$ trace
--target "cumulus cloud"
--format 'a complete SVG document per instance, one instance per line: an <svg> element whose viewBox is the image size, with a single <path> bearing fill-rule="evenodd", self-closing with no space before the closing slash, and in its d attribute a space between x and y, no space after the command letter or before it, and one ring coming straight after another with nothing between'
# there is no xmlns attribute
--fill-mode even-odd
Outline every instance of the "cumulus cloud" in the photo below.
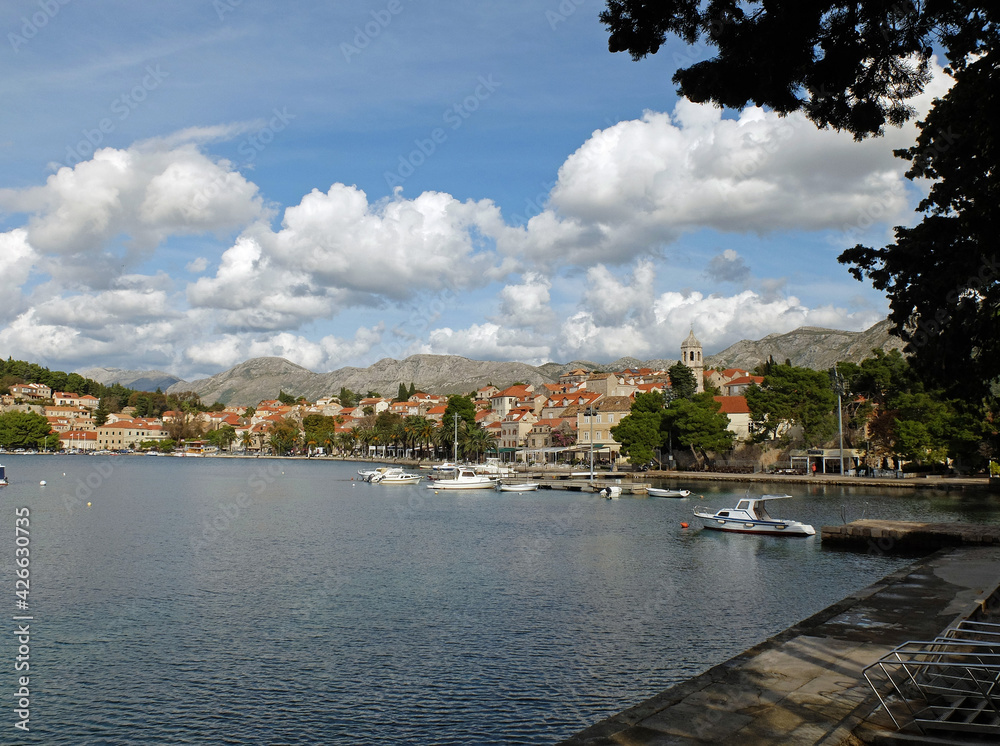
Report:
<svg viewBox="0 0 1000 746"><path fill-rule="evenodd" d="M498 316L491 320L507 328L536 329L549 329L556 317L550 303L551 281L538 273L530 272L523 277L523 283L507 285L499 292L500 304Z"/></svg>
<svg viewBox="0 0 1000 746"><path fill-rule="evenodd" d="M465 329L457 330L446 328L435 329L429 333L426 347L422 351L434 354L450 354L485 360L514 360L540 364L548 361L552 346L547 342L538 345L526 344L524 335L495 323L488 322L480 324L474 324Z"/></svg>
<svg viewBox="0 0 1000 746"><path fill-rule="evenodd" d="M800 113L782 117L755 107L747 108L734 118L724 118L722 110L681 99L671 114L647 110L641 119L622 122L596 132L562 164L545 210L531 219L525 228L507 231L500 236L499 247L511 255L528 257L543 266L627 263L642 255L654 255L684 234L707 228L721 232L766 234L788 230L855 230L877 221L895 224L912 206L903 175L906 166L891 151L914 141L915 125L889 130L886 136L856 143L850 134L818 129ZM918 111L925 111L933 98L947 88L951 80L939 72L924 94L913 102Z"/></svg>
<svg viewBox="0 0 1000 746"><path fill-rule="evenodd" d="M0 305L0 322L10 321L25 309L25 300L21 291L22 286L26 283L39 257L27 241L27 232L21 228L5 233L0 233L0 281L3 287L3 301Z"/></svg>
<svg viewBox="0 0 1000 746"><path fill-rule="evenodd" d="M225 160L212 160L191 143L181 144L166 150L142 142L127 149L105 148L97 151L90 160L61 168L47 178L45 185L21 190L0 189L0 208L30 215L26 227L29 241L36 250L61 256L92 255L106 250L114 242L128 236L130 249L140 257L170 236L232 230L267 214L256 185L248 181Z"/></svg>
<svg viewBox="0 0 1000 746"><path fill-rule="evenodd" d="M282 332L261 336L246 334L225 334L206 342L191 345L184 351L187 363L213 370L224 369L254 357L282 357L313 371L325 371L341 367L348 361L368 353L379 345L384 333L384 323L370 327L360 327L351 340L332 335L325 336L317 342L300 335Z"/></svg>

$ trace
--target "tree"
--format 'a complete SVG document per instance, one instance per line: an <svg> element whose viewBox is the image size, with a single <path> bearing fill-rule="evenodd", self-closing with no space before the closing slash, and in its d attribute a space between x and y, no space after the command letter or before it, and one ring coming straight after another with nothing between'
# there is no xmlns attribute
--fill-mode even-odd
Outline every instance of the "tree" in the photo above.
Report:
<svg viewBox="0 0 1000 746"><path fill-rule="evenodd" d="M666 409L664 415L666 426L671 428L678 443L689 448L699 465L703 464L709 451L716 452L729 451L736 435L729 430L729 417L720 411L721 406L709 392L702 392L689 399L674 399Z"/></svg>
<svg viewBox="0 0 1000 746"><path fill-rule="evenodd" d="M399 402L406 401L408 398L407 387L401 382L398 389L397 395L394 401Z"/></svg>
<svg viewBox="0 0 1000 746"><path fill-rule="evenodd" d="M214 445L221 450L228 450L237 437L235 429L232 425L225 424L220 427L207 433L206 438L210 444Z"/></svg>
<svg viewBox="0 0 1000 746"><path fill-rule="evenodd" d="M294 396L290 394L286 394L283 390L279 390L278 401L285 405L291 405L295 404L296 400Z"/></svg>
<svg viewBox="0 0 1000 746"><path fill-rule="evenodd" d="M680 361L669 368L667 372L670 380L672 396L675 398L691 399L697 392L697 383L694 372Z"/></svg>
<svg viewBox="0 0 1000 746"><path fill-rule="evenodd" d="M462 395L452 395L448 397L448 403L443 418L443 422L444 426L449 427L453 425L453 417L456 413L468 426L472 427L476 425L476 410L474 401L471 397Z"/></svg>
<svg viewBox="0 0 1000 746"><path fill-rule="evenodd" d="M929 81L929 60L935 48L944 52L953 83L948 93L933 104L914 146L896 153L911 162L907 177L933 179L929 195L917 206L923 221L914 228L896 228L896 242L878 250L858 245L839 256L858 280L866 277L889 297L893 333L902 338L924 378L973 400L986 395L1000 372L1000 334L995 333L1000 307L1000 265L991 247L997 234L996 195L1000 186L1000 144L994 115L1000 95L996 82L1000 36L996 7L987 3L921 3L892 0L804 0L795 3L721 2L610 0L600 18L610 31L609 50L629 52L635 60L657 51L668 35L714 47L718 55L677 71L673 78L681 96L737 109L751 102L783 114L801 110L818 126L850 131L857 140L882 133L886 124L899 125L915 113L908 103Z"/></svg>
<svg viewBox="0 0 1000 746"><path fill-rule="evenodd" d="M758 441L776 437L783 430L791 426L799 426L802 430L802 437L807 446L818 445L830 438L836 431L836 396L832 390L830 378L826 373L789 365L776 365L764 379L762 386L751 385L745 394Z"/></svg>
<svg viewBox="0 0 1000 746"><path fill-rule="evenodd" d="M51 427L45 417L33 412L12 411L0 415L0 446L7 448L50 448L58 446L59 440L57 435L51 433Z"/></svg>
<svg viewBox="0 0 1000 746"><path fill-rule="evenodd" d="M300 432L297 424L291 419L286 417L278 421L271 423L268 429L268 442L276 455L285 455L293 449L300 436Z"/></svg>
<svg viewBox="0 0 1000 746"><path fill-rule="evenodd" d="M309 414L304 417L302 421L302 426L304 433L304 437L307 443L311 441L316 444L323 444L334 436L338 422L338 418L315 414Z"/></svg>
<svg viewBox="0 0 1000 746"><path fill-rule="evenodd" d="M612 437L621 444L621 450L633 464L647 464L655 458L655 452L663 447L666 440L665 400L659 393L650 393L637 393L632 403L629 415L623 418L619 424L611 428Z"/></svg>

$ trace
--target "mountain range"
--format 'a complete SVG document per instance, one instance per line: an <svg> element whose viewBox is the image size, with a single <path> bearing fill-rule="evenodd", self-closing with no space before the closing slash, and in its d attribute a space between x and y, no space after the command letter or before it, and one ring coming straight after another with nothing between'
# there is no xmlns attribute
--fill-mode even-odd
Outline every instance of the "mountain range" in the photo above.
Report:
<svg viewBox="0 0 1000 746"><path fill-rule="evenodd" d="M366 368L346 367L326 373L316 373L282 358L269 357L250 359L212 377L188 382L160 371L131 371L103 368L80 371L81 375L109 384L116 382L140 390L160 389L172 393L195 391L203 401L252 406L263 400L276 398L281 391L313 401L324 396L337 395L342 387L361 393L376 391L394 397L401 383L434 394L468 393L491 383L502 388L516 382L539 384L556 382L561 374L577 368L598 372L609 372L632 368L668 369L677 359L641 360L627 356L604 365L582 360L561 364L552 362L539 366L516 362L479 361L457 356L421 354L399 360L385 358ZM719 353L705 358L706 366L750 369L771 357L780 363L789 360L795 365L823 370L840 361L858 362L871 355L873 349L901 349L902 342L888 333L888 321L884 320L862 332L841 331L805 326L788 333L769 335L759 340L742 340Z"/></svg>

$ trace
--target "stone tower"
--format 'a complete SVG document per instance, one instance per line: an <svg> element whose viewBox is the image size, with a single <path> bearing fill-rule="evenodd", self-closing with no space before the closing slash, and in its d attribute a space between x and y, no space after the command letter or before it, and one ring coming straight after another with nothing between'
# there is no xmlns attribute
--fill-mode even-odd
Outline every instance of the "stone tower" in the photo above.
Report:
<svg viewBox="0 0 1000 746"><path fill-rule="evenodd" d="M704 367L702 350L702 346L695 336L692 329L688 336L681 344L681 360L683 364L690 368L694 374L697 387L699 393L704 391Z"/></svg>

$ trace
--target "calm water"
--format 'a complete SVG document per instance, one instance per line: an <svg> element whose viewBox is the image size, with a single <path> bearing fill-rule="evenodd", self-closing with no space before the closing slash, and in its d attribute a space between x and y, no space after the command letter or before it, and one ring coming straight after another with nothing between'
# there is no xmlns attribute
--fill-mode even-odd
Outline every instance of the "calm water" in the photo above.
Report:
<svg viewBox="0 0 1000 746"><path fill-rule="evenodd" d="M55 744L549 744L729 657L892 571L907 561L896 557L823 551L817 537L806 539L736 536L695 530L689 512L700 501L627 498L613 502L575 492L435 494L423 486L388 487L351 481L359 465L297 461L131 457L3 456L12 484L0 490L3 527L0 540L8 633L3 635L1 742ZM829 487L783 503L774 514L821 525L862 517L982 521L996 517L986 498L938 493L882 495ZM14 508L31 508L31 734L13 730L15 634ZM738 492L707 492L704 504L726 508Z"/></svg>

